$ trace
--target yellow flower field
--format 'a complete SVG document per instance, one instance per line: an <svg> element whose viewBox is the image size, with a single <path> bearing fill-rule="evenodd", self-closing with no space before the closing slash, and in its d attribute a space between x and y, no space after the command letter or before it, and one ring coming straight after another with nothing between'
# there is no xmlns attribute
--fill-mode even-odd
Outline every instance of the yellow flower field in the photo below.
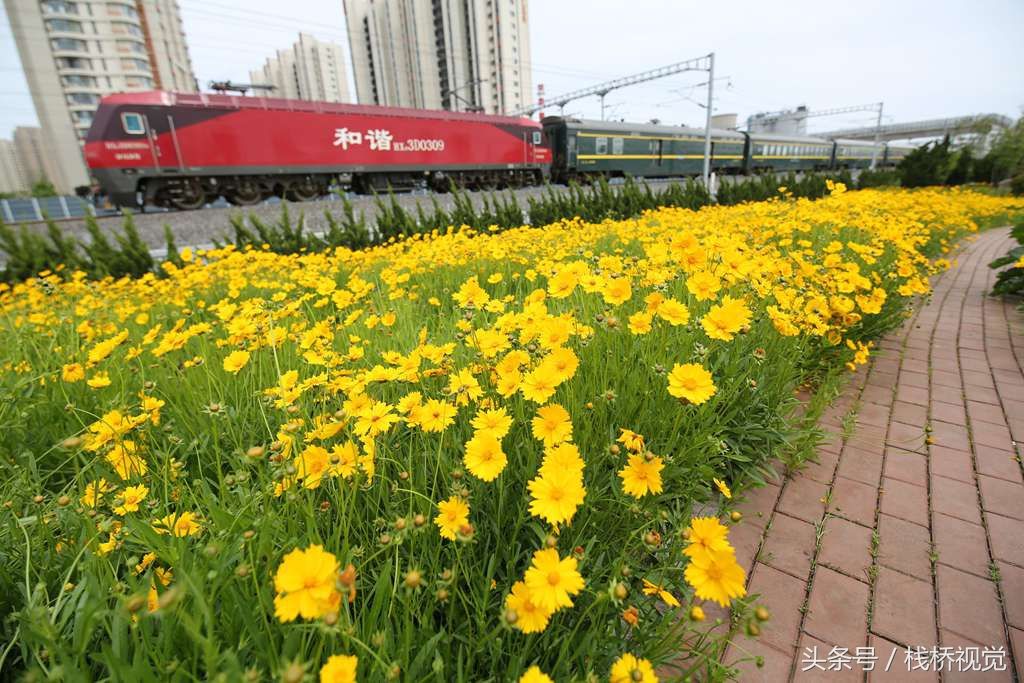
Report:
<svg viewBox="0 0 1024 683"><path fill-rule="evenodd" d="M164 264L165 277L95 281L73 273L48 273L12 287L0 284L0 464L3 468L0 572L3 606L1 669L67 680L154 680L651 681L673 676L730 677L719 658L729 637L743 647L745 624L764 619L729 541L731 496L763 478L773 459L799 460L813 441L812 425L795 417L797 389L819 390L868 360L872 339L901 321L913 297L929 293L929 276L946 268L958 238L1024 211L1024 203L961 190L847 192L838 184L830 197L689 210L663 209L632 220L561 224L481 234L465 228L368 249L287 256L256 250L184 251L185 267ZM733 609L734 627L709 632L708 603Z"/></svg>

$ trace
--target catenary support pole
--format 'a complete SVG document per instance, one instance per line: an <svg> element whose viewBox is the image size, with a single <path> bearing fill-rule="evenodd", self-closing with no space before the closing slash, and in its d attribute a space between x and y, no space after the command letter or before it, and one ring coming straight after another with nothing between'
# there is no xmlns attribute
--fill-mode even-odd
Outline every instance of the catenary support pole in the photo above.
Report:
<svg viewBox="0 0 1024 683"><path fill-rule="evenodd" d="M878 148L880 137L882 123L884 102L878 102L878 113L874 139L871 164L870 166L871 170L875 170L877 164Z"/></svg>
<svg viewBox="0 0 1024 683"><path fill-rule="evenodd" d="M711 128L713 97L714 69L714 59L715 55L712 51L709 56L708 97L707 104L704 149L703 174L703 180L706 187L710 193L710 166L711 144Z"/></svg>

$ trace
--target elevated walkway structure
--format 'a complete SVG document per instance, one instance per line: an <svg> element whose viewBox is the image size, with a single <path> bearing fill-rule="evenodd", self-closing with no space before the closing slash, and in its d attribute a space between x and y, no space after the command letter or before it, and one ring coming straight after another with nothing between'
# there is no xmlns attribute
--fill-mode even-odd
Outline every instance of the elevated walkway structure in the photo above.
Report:
<svg viewBox="0 0 1024 683"><path fill-rule="evenodd" d="M968 135L984 135L996 128L1006 128L1014 124L1011 118L999 114L979 114L966 116L925 120L919 121L834 130L812 134L818 137L870 140L878 139L885 141L921 138L938 138L947 135L953 136Z"/></svg>

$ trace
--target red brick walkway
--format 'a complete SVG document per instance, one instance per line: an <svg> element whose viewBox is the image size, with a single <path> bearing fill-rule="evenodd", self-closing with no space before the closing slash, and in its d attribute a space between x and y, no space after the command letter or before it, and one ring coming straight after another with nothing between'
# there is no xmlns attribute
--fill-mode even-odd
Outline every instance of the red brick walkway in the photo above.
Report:
<svg viewBox="0 0 1024 683"><path fill-rule="evenodd" d="M1024 442L1024 319L1012 304L986 296L994 279L987 263L1011 247L1007 229L987 231L960 252L958 265L935 282L934 296L900 329L883 338L869 366L858 373L821 422L834 436L819 449L819 460L777 485L754 491L741 507L745 519L730 532L740 558L749 569L749 592L759 593L772 614L759 639L740 638L726 655L730 663L745 655L763 657L764 666L741 663L740 681L867 680L1024 681L1024 481L1020 459ZM927 648L928 670L908 672L906 648ZM986 666L985 648L1004 648L1003 670L975 671Z"/></svg>

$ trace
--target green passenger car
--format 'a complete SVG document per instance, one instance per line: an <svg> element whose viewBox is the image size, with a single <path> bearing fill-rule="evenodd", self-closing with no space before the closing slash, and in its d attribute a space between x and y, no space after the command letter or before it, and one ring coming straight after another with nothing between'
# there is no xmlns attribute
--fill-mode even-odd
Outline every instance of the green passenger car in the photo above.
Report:
<svg viewBox="0 0 1024 683"><path fill-rule="evenodd" d="M757 133L751 133L750 138L750 157L749 167L751 172L800 172L830 169L833 147L831 142L820 138Z"/></svg>
<svg viewBox="0 0 1024 683"><path fill-rule="evenodd" d="M596 176L613 177L667 177L700 175L703 171L705 141L703 129L660 125L586 120L547 116L542 123L553 150L552 180L559 182ZM717 172L739 173L743 171L746 151L746 136L740 133L712 130L712 165Z"/></svg>
<svg viewBox="0 0 1024 683"><path fill-rule="evenodd" d="M876 146L873 142L869 141L848 139L834 139L834 155L832 165L835 170L848 169L866 169L871 167L873 158L878 166L883 163L885 152L884 145L880 143Z"/></svg>

